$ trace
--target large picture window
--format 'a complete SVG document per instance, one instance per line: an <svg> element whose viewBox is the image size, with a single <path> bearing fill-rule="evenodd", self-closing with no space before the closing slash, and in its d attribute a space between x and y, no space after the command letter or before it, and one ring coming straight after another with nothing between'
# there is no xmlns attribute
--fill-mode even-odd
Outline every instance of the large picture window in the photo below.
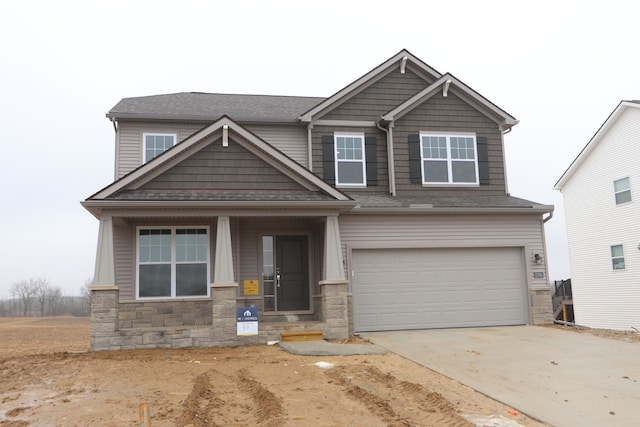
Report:
<svg viewBox="0 0 640 427"><path fill-rule="evenodd" d="M146 133L143 135L144 145L144 162L147 162L159 155L173 146L176 141L176 134L166 134Z"/></svg>
<svg viewBox="0 0 640 427"><path fill-rule="evenodd" d="M335 159L336 181L336 185L349 186L366 186L366 180L365 153L364 135L360 134L336 134L334 137L336 154Z"/></svg>
<svg viewBox="0 0 640 427"><path fill-rule="evenodd" d="M422 184L437 184L478 185L478 172L476 144L475 136L469 135L420 134L420 148L422 163Z"/></svg>
<svg viewBox="0 0 640 427"><path fill-rule="evenodd" d="M200 297L209 296L209 248L208 227L159 227L157 228L139 228L137 239L137 294L138 298L169 298Z"/></svg>

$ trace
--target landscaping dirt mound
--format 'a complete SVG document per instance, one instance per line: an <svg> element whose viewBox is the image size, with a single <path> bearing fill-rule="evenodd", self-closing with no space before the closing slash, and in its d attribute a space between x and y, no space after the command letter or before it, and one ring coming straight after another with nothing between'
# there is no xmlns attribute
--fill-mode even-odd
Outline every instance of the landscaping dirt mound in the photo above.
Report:
<svg viewBox="0 0 640 427"><path fill-rule="evenodd" d="M88 342L88 321L84 319L21 319L13 321L0 321L0 340L12 342L0 350L0 427L52 426L140 426L138 406L148 402L153 426L268 426L446 426L459 427L476 425L466 420L494 417L510 424L477 424L482 425L543 426L521 414L509 414L509 408L469 388L395 355L313 357L288 354L276 346L253 346L229 348L159 349L127 351L85 352ZM61 340L54 339L58 332Z"/></svg>

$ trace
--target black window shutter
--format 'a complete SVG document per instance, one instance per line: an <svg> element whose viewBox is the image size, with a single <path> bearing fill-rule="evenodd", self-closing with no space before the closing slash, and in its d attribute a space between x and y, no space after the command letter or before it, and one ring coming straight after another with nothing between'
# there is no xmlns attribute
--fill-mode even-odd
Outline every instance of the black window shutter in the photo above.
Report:
<svg viewBox="0 0 640 427"><path fill-rule="evenodd" d="M409 153L410 175L410 183L422 183L421 159L420 150L420 136L417 134L408 134Z"/></svg>
<svg viewBox="0 0 640 427"><path fill-rule="evenodd" d="M376 137L365 137L365 152L366 164L367 186L378 186L377 160L377 152Z"/></svg>
<svg viewBox="0 0 640 427"><path fill-rule="evenodd" d="M488 149L488 142L486 137L482 137L478 136L480 137L476 137L477 151L478 164L479 182L481 184L490 184L489 166Z"/></svg>
<svg viewBox="0 0 640 427"><path fill-rule="evenodd" d="M334 139L333 135L323 135L322 138L323 167L323 180L330 184L335 185L335 156Z"/></svg>

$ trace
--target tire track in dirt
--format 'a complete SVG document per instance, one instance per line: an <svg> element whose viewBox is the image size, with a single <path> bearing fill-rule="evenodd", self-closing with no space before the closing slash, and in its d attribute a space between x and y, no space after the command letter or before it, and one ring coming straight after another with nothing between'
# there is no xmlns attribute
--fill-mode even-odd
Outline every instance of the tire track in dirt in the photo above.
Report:
<svg viewBox="0 0 640 427"><path fill-rule="evenodd" d="M466 427L473 427L474 425L461 416L451 404L439 393L430 391L419 384L401 380L389 373L385 373L375 367L340 366L330 370L326 374L334 381L343 387L347 396L362 403L373 413L389 426L414 426L418 425L431 426ZM398 411L393 408L405 408L407 400L411 402L413 407L409 410Z"/></svg>
<svg viewBox="0 0 640 427"><path fill-rule="evenodd" d="M247 370L243 369L232 374L223 374L215 370L207 371L195 377L191 392L182 403L183 413L176 421L176 425L195 427L211 427L227 425L249 425L253 424L270 427L283 426L285 413L281 401L271 392L256 380L251 378ZM237 406L242 406L245 418L231 417L232 413L237 413ZM252 400L253 405L242 404L248 400Z"/></svg>
<svg viewBox="0 0 640 427"><path fill-rule="evenodd" d="M283 425L285 412L280 399L254 379L250 377L247 369L238 370L237 376L244 388L249 394L254 402L256 418L259 424L271 427L277 427Z"/></svg>

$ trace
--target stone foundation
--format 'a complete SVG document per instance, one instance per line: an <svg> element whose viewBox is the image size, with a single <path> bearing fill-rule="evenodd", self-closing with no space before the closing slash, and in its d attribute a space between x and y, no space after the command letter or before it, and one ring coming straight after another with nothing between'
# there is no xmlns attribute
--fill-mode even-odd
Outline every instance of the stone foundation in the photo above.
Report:
<svg viewBox="0 0 640 427"><path fill-rule="evenodd" d="M530 317L533 325L538 325L553 324L553 313L551 291L550 287L545 289L529 289L530 305Z"/></svg>

